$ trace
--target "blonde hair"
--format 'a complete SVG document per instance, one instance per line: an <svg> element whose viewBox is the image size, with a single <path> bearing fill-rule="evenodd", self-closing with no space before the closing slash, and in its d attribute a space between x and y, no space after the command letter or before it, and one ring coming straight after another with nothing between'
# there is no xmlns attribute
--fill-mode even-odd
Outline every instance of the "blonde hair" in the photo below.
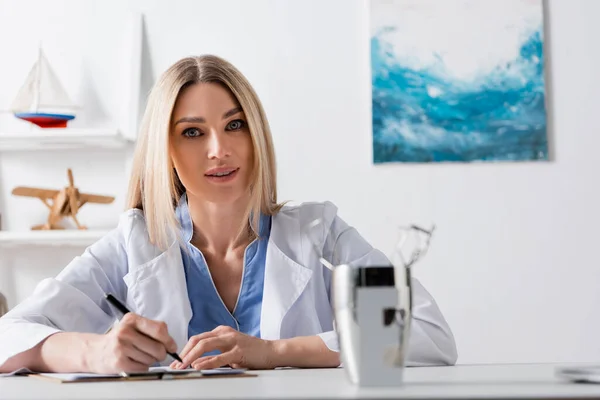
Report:
<svg viewBox="0 0 600 400"><path fill-rule="evenodd" d="M254 154L254 162L250 188L250 200L245 214L247 223L240 227L238 238L244 234L256 237L258 230L258 222L260 214L275 215L282 206L277 203L276 166L274 148L269 125L261 103L253 88L241 72L224 59L211 55L183 58L166 70L152 89L142 121L134 154L126 204L128 209L135 208L143 210L145 216L150 242L165 251L178 237L179 224L175 214L175 208L185 189L177 176L170 156L169 143L173 110L177 99L183 88L196 83L218 83L229 89L237 99L245 114L252 141Z"/></svg>

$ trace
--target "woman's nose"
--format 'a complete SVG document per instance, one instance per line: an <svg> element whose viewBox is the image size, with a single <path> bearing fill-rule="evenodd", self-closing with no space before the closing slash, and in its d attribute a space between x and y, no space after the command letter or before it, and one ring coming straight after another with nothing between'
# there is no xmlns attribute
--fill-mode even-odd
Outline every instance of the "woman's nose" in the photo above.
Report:
<svg viewBox="0 0 600 400"><path fill-rule="evenodd" d="M220 134L217 132L212 131L210 134L209 147L208 156L212 159L216 158L221 159L226 157L230 155L229 147L225 135Z"/></svg>

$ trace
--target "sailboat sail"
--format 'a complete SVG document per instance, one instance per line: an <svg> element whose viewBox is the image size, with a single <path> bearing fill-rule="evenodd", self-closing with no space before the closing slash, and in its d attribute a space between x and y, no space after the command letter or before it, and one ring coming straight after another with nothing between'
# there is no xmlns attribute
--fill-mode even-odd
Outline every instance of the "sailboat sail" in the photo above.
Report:
<svg viewBox="0 0 600 400"><path fill-rule="evenodd" d="M39 57L37 61L31 69L24 83L18 92L11 106L12 112L37 112L46 109L76 109L77 107L71 100L44 54L40 51Z"/></svg>
<svg viewBox="0 0 600 400"><path fill-rule="evenodd" d="M38 67L38 62L36 62L31 69L24 83L20 89L10 108L14 112L20 112L29 111L32 107L33 100L35 96L36 88L36 78Z"/></svg>
<svg viewBox="0 0 600 400"><path fill-rule="evenodd" d="M73 110L78 108L71 100L49 63L42 51L40 46L38 55L38 59L29 72L25 81L21 87L11 105L11 110L17 118L30 122L42 128L65 128L68 121L76 117L67 110Z"/></svg>

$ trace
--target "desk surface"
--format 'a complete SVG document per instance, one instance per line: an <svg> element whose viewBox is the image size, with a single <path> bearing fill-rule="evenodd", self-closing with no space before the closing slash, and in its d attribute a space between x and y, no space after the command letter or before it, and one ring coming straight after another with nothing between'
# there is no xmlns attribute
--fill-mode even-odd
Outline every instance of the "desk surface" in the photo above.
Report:
<svg viewBox="0 0 600 400"><path fill-rule="evenodd" d="M33 398L56 399L157 399L177 398L184 399L222 398L265 399L308 398L546 398L600 398L600 384L576 384L563 381L555 377L556 365L550 364L490 365L423 368L410 368L406 370L405 384L397 388L358 388L350 384L343 369L288 369L269 371L254 371L260 376L249 378L223 378L196 380L86 383L75 383L63 384L26 377L0 378L0 399L29 399Z"/></svg>

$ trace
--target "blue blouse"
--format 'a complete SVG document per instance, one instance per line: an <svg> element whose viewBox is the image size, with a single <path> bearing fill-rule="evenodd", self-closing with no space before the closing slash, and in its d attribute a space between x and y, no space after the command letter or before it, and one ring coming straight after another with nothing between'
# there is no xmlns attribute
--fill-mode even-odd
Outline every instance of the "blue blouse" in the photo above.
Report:
<svg viewBox="0 0 600 400"><path fill-rule="evenodd" d="M199 249L190 243L193 235L193 226L188 206L186 193L181 198L176 209L176 214L183 230L183 236L186 240L187 250L181 249L188 294L192 310L192 316L188 328L188 338L195 335L212 330L220 325L226 325L249 335L260 337L260 317L261 313L266 253L271 226L271 218L265 215L261 215L259 226L259 237L247 246L244 256L242 280L237 302L232 313L228 310L217 291L203 254ZM219 354L218 351L206 354Z"/></svg>

